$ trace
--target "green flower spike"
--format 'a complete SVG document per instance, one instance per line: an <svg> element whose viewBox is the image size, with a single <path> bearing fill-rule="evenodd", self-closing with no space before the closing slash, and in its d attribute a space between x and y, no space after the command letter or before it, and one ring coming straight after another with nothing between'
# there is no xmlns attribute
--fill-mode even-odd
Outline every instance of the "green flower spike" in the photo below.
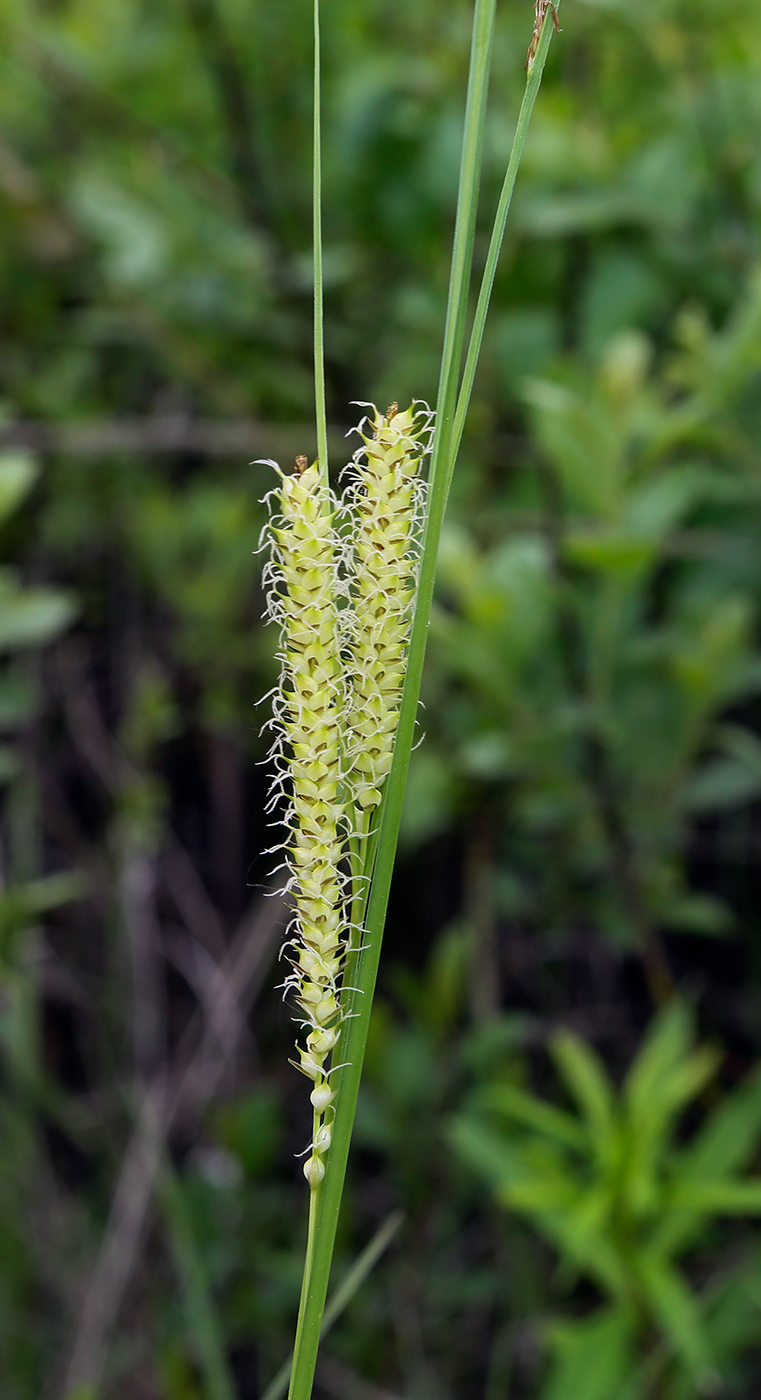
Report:
<svg viewBox="0 0 761 1400"><path fill-rule="evenodd" d="M299 457L295 475L284 477L270 497L276 503L269 529L272 553L265 575L269 593L268 613L281 627L281 682L275 693L273 725L278 733L273 753L279 764L272 805L288 793L286 863L294 905L294 921L287 946L292 967L284 985L293 995L306 1036L294 1063L312 1082L313 1136L304 1170L312 1190L322 1182L332 1134L333 1099L327 1064L341 1036L341 986L348 945L350 889L347 858L350 836L365 834L392 760L413 610L419 525L424 487L418 471L426 450L432 414L416 404L402 413L393 404L384 416L374 410L359 428L364 444L354 458L342 511L347 527L336 531L337 503L322 483L319 468ZM344 807L344 794L357 813Z"/></svg>
<svg viewBox="0 0 761 1400"><path fill-rule="evenodd" d="M355 454L347 498L353 521L349 562L351 609L346 611L349 634L349 788L359 809L367 814L381 802L381 788L391 766L402 693L415 596L419 529L425 485L418 473L430 438L432 415L424 405L414 404L403 412L393 403L384 416L371 404L372 412L358 428L364 444Z"/></svg>
<svg viewBox="0 0 761 1400"><path fill-rule="evenodd" d="M333 1099L325 1063L340 1038L340 978L346 951L343 931L345 880L341 867L347 827L341 793L345 698L338 637L338 546L334 527L335 503L322 487L318 467L298 457L296 474L283 477L273 494L276 513L268 528L273 552L265 573L269 591L268 615L281 627L281 683L275 694L273 723L278 735L273 753L279 765L274 797L288 787L286 866L295 905L290 943L292 970L284 985L294 996L307 1039L295 1064L313 1083L314 1133L304 1173L313 1190L325 1174L321 1157L330 1143L330 1127L323 1121Z"/></svg>

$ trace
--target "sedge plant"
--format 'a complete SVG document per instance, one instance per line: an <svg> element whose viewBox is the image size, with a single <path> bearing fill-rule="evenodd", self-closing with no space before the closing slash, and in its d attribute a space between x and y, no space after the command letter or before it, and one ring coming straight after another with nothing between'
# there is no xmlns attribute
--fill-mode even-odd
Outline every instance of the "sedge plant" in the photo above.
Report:
<svg viewBox="0 0 761 1400"><path fill-rule="evenodd" d="M361 440L340 499L331 489L328 472L322 284L319 0L314 0L314 346L318 457L312 465L303 456L270 494L269 614L280 626L281 679L273 706L277 767L273 803L286 803L284 859L294 915L284 951L289 968L284 984L301 1031L293 1063L309 1081L314 1124L303 1167L310 1194L308 1238L288 1400L310 1400L344 1180L367 1037L417 710L441 529L473 384L511 197L558 10L549 0L536 0L525 90L466 349L466 335L496 1L475 0L452 260L435 416L421 403L379 411L373 404L358 428ZM430 446L428 480L423 478Z"/></svg>

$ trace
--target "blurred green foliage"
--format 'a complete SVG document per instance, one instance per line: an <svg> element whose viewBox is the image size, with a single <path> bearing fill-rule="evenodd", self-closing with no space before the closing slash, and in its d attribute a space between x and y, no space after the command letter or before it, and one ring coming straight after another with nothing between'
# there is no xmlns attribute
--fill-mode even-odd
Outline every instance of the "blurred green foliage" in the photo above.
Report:
<svg viewBox="0 0 761 1400"><path fill-rule="evenodd" d="M761 622L761 13L755 0L565 0L511 215L444 547L417 750L336 1276L397 1202L407 1223L328 1341L319 1394L363 1400L366 1383L405 1400L691 1400L712 1390L743 1400L760 1387L761 1256L748 1228L759 1202ZM0 1390L3 1400L63 1397L72 1376L116 1400L257 1399L288 1353L299 1286L305 1205L294 1158L307 1133L270 942L256 922L272 866L256 701L274 683L273 638L260 625L257 546L270 470L245 459L311 452L310 15L304 0L253 4L239 0L6 0L0 7L0 728L0 1027ZM336 469L352 400L434 397L444 313L470 16L467 1L331 0L324 10L326 350ZM517 112L533 18L530 0L500 3L477 257L484 247ZM183 1082L182 1107L169 1114L153 1209L117 1233L149 1094ZM252 927L262 942L259 971L214 1002ZM87 1318L110 1307L99 1342Z"/></svg>
<svg viewBox="0 0 761 1400"><path fill-rule="evenodd" d="M690 314L677 326L681 342L656 378L648 371L649 347L642 336L630 332L612 341L594 377L566 361L554 380L527 380L525 391L542 460L529 460L522 515L534 514L534 529L519 526L484 551L462 526L450 529L442 559L442 600L434 624L434 656L439 667L434 712L450 771L450 802L483 800L490 790L500 811L497 840L505 843L516 909L543 924L578 909L608 936L652 954L653 930L672 927L713 935L727 929L731 914L712 897L692 891L684 877L688 826L697 816L748 804L761 794L761 749L752 727L721 722L731 708L750 702L761 686L761 661L755 643L758 609L759 479L753 444L742 422L741 406L755 393L761 364L761 290L753 284L737 317L717 335ZM429 744L419 762L432 765L435 749Z"/></svg>
<svg viewBox="0 0 761 1400"><path fill-rule="evenodd" d="M672 1356L678 1372L661 1391L663 1395L714 1389L718 1380L712 1324L675 1262L701 1239L712 1216L761 1214L761 1179L736 1175L756 1153L761 1132L761 1097L758 1072L725 1099L686 1146L675 1141L677 1127L687 1105L700 1094L717 1069L717 1056L711 1049L692 1050L689 1020L677 1001L653 1025L617 1097L600 1059L573 1032L559 1032L550 1045L556 1065L576 1108L571 1114L508 1083L485 1084L477 1094L482 1111L501 1123L490 1127L478 1117L457 1119L452 1134L455 1147L493 1182L502 1204L529 1217L562 1255L567 1272L589 1274L610 1303L582 1322L559 1325L554 1332L558 1361L543 1393L555 1400L642 1394ZM635 1344L655 1336L663 1340L650 1365L635 1367ZM744 1282L752 1285L753 1266Z"/></svg>

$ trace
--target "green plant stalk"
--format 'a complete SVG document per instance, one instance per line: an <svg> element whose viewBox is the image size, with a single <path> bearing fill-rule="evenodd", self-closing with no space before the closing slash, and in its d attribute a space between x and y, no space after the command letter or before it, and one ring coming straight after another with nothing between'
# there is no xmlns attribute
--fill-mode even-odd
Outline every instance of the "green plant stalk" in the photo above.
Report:
<svg viewBox="0 0 761 1400"><path fill-rule="evenodd" d="M450 481L460 447L474 382L492 292L514 190L532 114L542 79L553 30L550 12L545 18L536 54L529 72L507 169L496 213L471 332L459 393L452 432L450 460ZM556 0L555 9L559 9L560 0Z"/></svg>
<svg viewBox="0 0 761 1400"><path fill-rule="evenodd" d="M449 288L436 411L436 423L430 471L430 497L435 495L435 483L449 455L464 339L472 265L493 39L496 0L476 0L474 15L470 65ZM430 530L431 500L429 498L421 564L421 579Z"/></svg>
<svg viewBox="0 0 761 1400"><path fill-rule="evenodd" d="M292 1358L287 1364L290 1375L288 1394L290 1400L293 1394L294 1380L296 1369L293 1358L298 1358L302 1353L309 1337L310 1315L310 1300L313 1290L313 1277L316 1254L317 1228L325 1181L310 1189L308 1232L303 1272L296 1333ZM320 1319L320 1335L322 1335L322 1313Z"/></svg>
<svg viewBox="0 0 761 1400"><path fill-rule="evenodd" d="M310 1400L322 1321L374 993L409 762L414 736L441 530L459 444L464 424L510 200L551 37L552 10L547 11L536 57L529 72L514 145L497 214L466 363L469 380L463 379L463 393L458 391L467 312L493 33L494 0L476 0L452 265L442 359L428 505L414 619L393 764L385 785L368 903L362 953L356 964L356 987L341 1056L347 1061L336 1078L337 1096L332 1143L318 1203L313 1255L303 1294L288 1400Z"/></svg>
<svg viewBox="0 0 761 1400"><path fill-rule="evenodd" d="M313 14L314 32L313 123L313 276L314 298L313 310L315 405L319 464L324 490L328 489L328 441L324 357L323 262L322 237L322 165L321 142L321 71L320 0L314 0Z"/></svg>
<svg viewBox="0 0 761 1400"><path fill-rule="evenodd" d="M325 1309L320 1336L325 1336L341 1315L392 1241L404 1221L403 1213L396 1209L385 1220L349 1270ZM292 1361L291 1356L280 1369L262 1396L262 1400L280 1400L287 1390Z"/></svg>

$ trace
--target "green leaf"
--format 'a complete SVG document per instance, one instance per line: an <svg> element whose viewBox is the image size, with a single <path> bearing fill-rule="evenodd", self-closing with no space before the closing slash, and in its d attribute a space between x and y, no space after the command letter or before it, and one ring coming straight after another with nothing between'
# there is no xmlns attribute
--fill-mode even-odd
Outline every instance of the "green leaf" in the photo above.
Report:
<svg viewBox="0 0 761 1400"><path fill-rule="evenodd" d="M761 792L761 772L755 772L736 759L728 758L715 758L705 763L701 769L689 779L682 790L681 803L683 810L690 813L730 810L735 807L753 802Z"/></svg>
<svg viewBox="0 0 761 1400"><path fill-rule="evenodd" d="M735 1362L742 1349L756 1347L761 1323L761 1294L758 1283L761 1272L761 1259L757 1250L749 1253L745 1259L739 1260L731 1270L719 1274L708 1287L704 1308L711 1352L718 1364Z"/></svg>
<svg viewBox="0 0 761 1400"><path fill-rule="evenodd" d="M624 1097L631 1115L639 1120L646 1119L662 1096L665 1078L685 1058L693 1039L692 1019L684 1003L675 999L653 1021L642 1046L626 1078L624 1089Z"/></svg>
<svg viewBox="0 0 761 1400"><path fill-rule="evenodd" d="M618 513L626 474L625 441L617 423L604 405L584 398L565 386L542 380L527 380L524 385L524 395L534 411L535 428L541 446L556 468L567 492L571 504L600 521L612 521Z"/></svg>
<svg viewBox="0 0 761 1400"><path fill-rule="evenodd" d="M664 1077L661 1099L665 1109L672 1113L679 1110L697 1096L706 1085L715 1075L721 1060L721 1051L712 1047L701 1047L689 1056L668 1075Z"/></svg>
<svg viewBox="0 0 761 1400"><path fill-rule="evenodd" d="M634 1365L635 1327L631 1313L621 1307L600 1310L582 1321L555 1326L549 1334L555 1360L547 1380L541 1391L541 1400L619 1400Z"/></svg>
<svg viewBox="0 0 761 1400"><path fill-rule="evenodd" d="M686 930L692 933L708 937L720 937L731 930L735 921L731 910L721 901L707 894L687 893L670 900L659 912L660 920L668 927Z"/></svg>
<svg viewBox="0 0 761 1400"><path fill-rule="evenodd" d="M661 1259L650 1253L642 1252L637 1257L637 1270L651 1309L662 1331L692 1374L699 1387L714 1387L715 1375L706 1342L706 1333L698 1302L690 1292L679 1273Z"/></svg>
<svg viewBox="0 0 761 1400"><path fill-rule="evenodd" d="M557 1217L557 1234L561 1242L563 1255L569 1257L616 1299L628 1296L630 1283L628 1265L622 1258L616 1234L617 1198L609 1183L603 1180L591 1185L585 1182L573 1197L569 1197L568 1205L562 1216Z"/></svg>
<svg viewBox="0 0 761 1400"><path fill-rule="evenodd" d="M30 454L19 451L0 453L0 523L6 520L13 512L28 493L37 478L38 468Z"/></svg>
<svg viewBox="0 0 761 1400"><path fill-rule="evenodd" d="M334 1292L326 1307L321 1330L321 1338L327 1334L352 1300L377 1262L386 1250L403 1223L404 1217L400 1210L394 1210L380 1226L368 1244L351 1266ZM262 1395L262 1400L278 1400L287 1392L292 1362L292 1356L284 1364Z"/></svg>
<svg viewBox="0 0 761 1400"><path fill-rule="evenodd" d="M665 469L629 497L626 510L626 521L632 529L660 539L679 522L686 513L704 494L711 481L709 474L697 468L688 466Z"/></svg>
<svg viewBox="0 0 761 1400"><path fill-rule="evenodd" d="M570 1147L583 1150L588 1144L588 1136L578 1122L570 1115L538 1098L510 1085L495 1085L486 1090L481 1099L486 1107L492 1107L514 1121L552 1138Z"/></svg>
<svg viewBox="0 0 761 1400"><path fill-rule="evenodd" d="M660 1203L662 1170L665 1144L683 1107L694 1098L716 1072L718 1057L714 1051L707 1049L698 1051L669 1072L664 1071L662 1081L652 1092L650 1098L631 1110L627 1124L629 1144L626 1156L625 1197L628 1208L636 1215L651 1213Z"/></svg>
<svg viewBox="0 0 761 1400"><path fill-rule="evenodd" d="M564 542L564 553L570 562L621 582L633 582L650 569L658 556L658 542L647 535L639 534L619 528L578 528L568 532Z"/></svg>
<svg viewBox="0 0 761 1400"><path fill-rule="evenodd" d="M552 1038L550 1049L558 1069L587 1122L599 1155L609 1156L614 1147L616 1124L612 1089L601 1060L584 1041L570 1031L561 1031Z"/></svg>
<svg viewBox="0 0 761 1400"><path fill-rule="evenodd" d="M0 893L0 949L7 950L8 944L15 933L28 929L43 915L67 903L82 898L87 892L87 881L81 872L73 871L52 875L18 886L10 886Z"/></svg>
<svg viewBox="0 0 761 1400"><path fill-rule="evenodd" d="M16 674L8 668L4 674L0 675L0 729L7 730L13 729L23 724L35 713L37 700L37 689L27 677Z"/></svg>
<svg viewBox="0 0 761 1400"><path fill-rule="evenodd" d="M6 578L0 582L0 650L14 650L44 645L55 638L71 622L75 611L73 601L63 592L43 589L31 589L23 590L9 586Z"/></svg>
<svg viewBox="0 0 761 1400"><path fill-rule="evenodd" d="M723 1215L752 1215L761 1214L761 1178L741 1180L683 1180L676 1183L667 1199L667 1208L698 1214Z"/></svg>
<svg viewBox="0 0 761 1400"><path fill-rule="evenodd" d="M747 684L743 669L752 621L750 599L744 595L732 594L712 602L701 616L690 619L690 629L681 644L675 647L671 660L674 675L689 703L702 712L738 692Z"/></svg>
<svg viewBox="0 0 761 1400"><path fill-rule="evenodd" d="M664 1146L681 1110L700 1090L716 1071L718 1057L712 1049L702 1049L687 1055L692 1033L690 1016L683 1004L675 1001L655 1019L642 1048L629 1073L623 1089L627 1143L622 1189L627 1208L636 1218L652 1213L660 1202Z"/></svg>
<svg viewBox="0 0 761 1400"><path fill-rule="evenodd" d="M751 730L739 725L721 725L717 731L717 740L726 753L737 760L742 766L761 780L761 741Z"/></svg>
<svg viewBox="0 0 761 1400"><path fill-rule="evenodd" d="M451 1121L446 1135L457 1154L481 1175L486 1177L494 1187L503 1191L515 1184L528 1182L529 1174L526 1165L518 1151L507 1143L502 1135L471 1118L461 1116Z"/></svg>
<svg viewBox="0 0 761 1400"><path fill-rule="evenodd" d="M498 1196L501 1202L516 1212L537 1217L539 1225L552 1218L556 1223L552 1233L554 1238L558 1235L568 1243L567 1210L574 1187L569 1178L563 1175L558 1162L552 1175L529 1177L528 1170L526 1181L504 1182L498 1189Z"/></svg>
<svg viewBox="0 0 761 1400"><path fill-rule="evenodd" d="M761 1135L761 1067L758 1067L716 1108L687 1149L680 1154L680 1174L688 1175L690 1179L706 1179L742 1169L756 1153Z"/></svg>
<svg viewBox="0 0 761 1400"><path fill-rule="evenodd" d="M704 1227L705 1217L713 1215L755 1215L761 1212L761 1183L758 1178L739 1179L728 1176L730 1170L741 1166L755 1151L759 1135L756 1102L744 1123L744 1111L734 1102L715 1114L694 1146L672 1158L671 1185L662 1198L662 1217L651 1237L652 1249L662 1257L675 1257L697 1238Z"/></svg>

